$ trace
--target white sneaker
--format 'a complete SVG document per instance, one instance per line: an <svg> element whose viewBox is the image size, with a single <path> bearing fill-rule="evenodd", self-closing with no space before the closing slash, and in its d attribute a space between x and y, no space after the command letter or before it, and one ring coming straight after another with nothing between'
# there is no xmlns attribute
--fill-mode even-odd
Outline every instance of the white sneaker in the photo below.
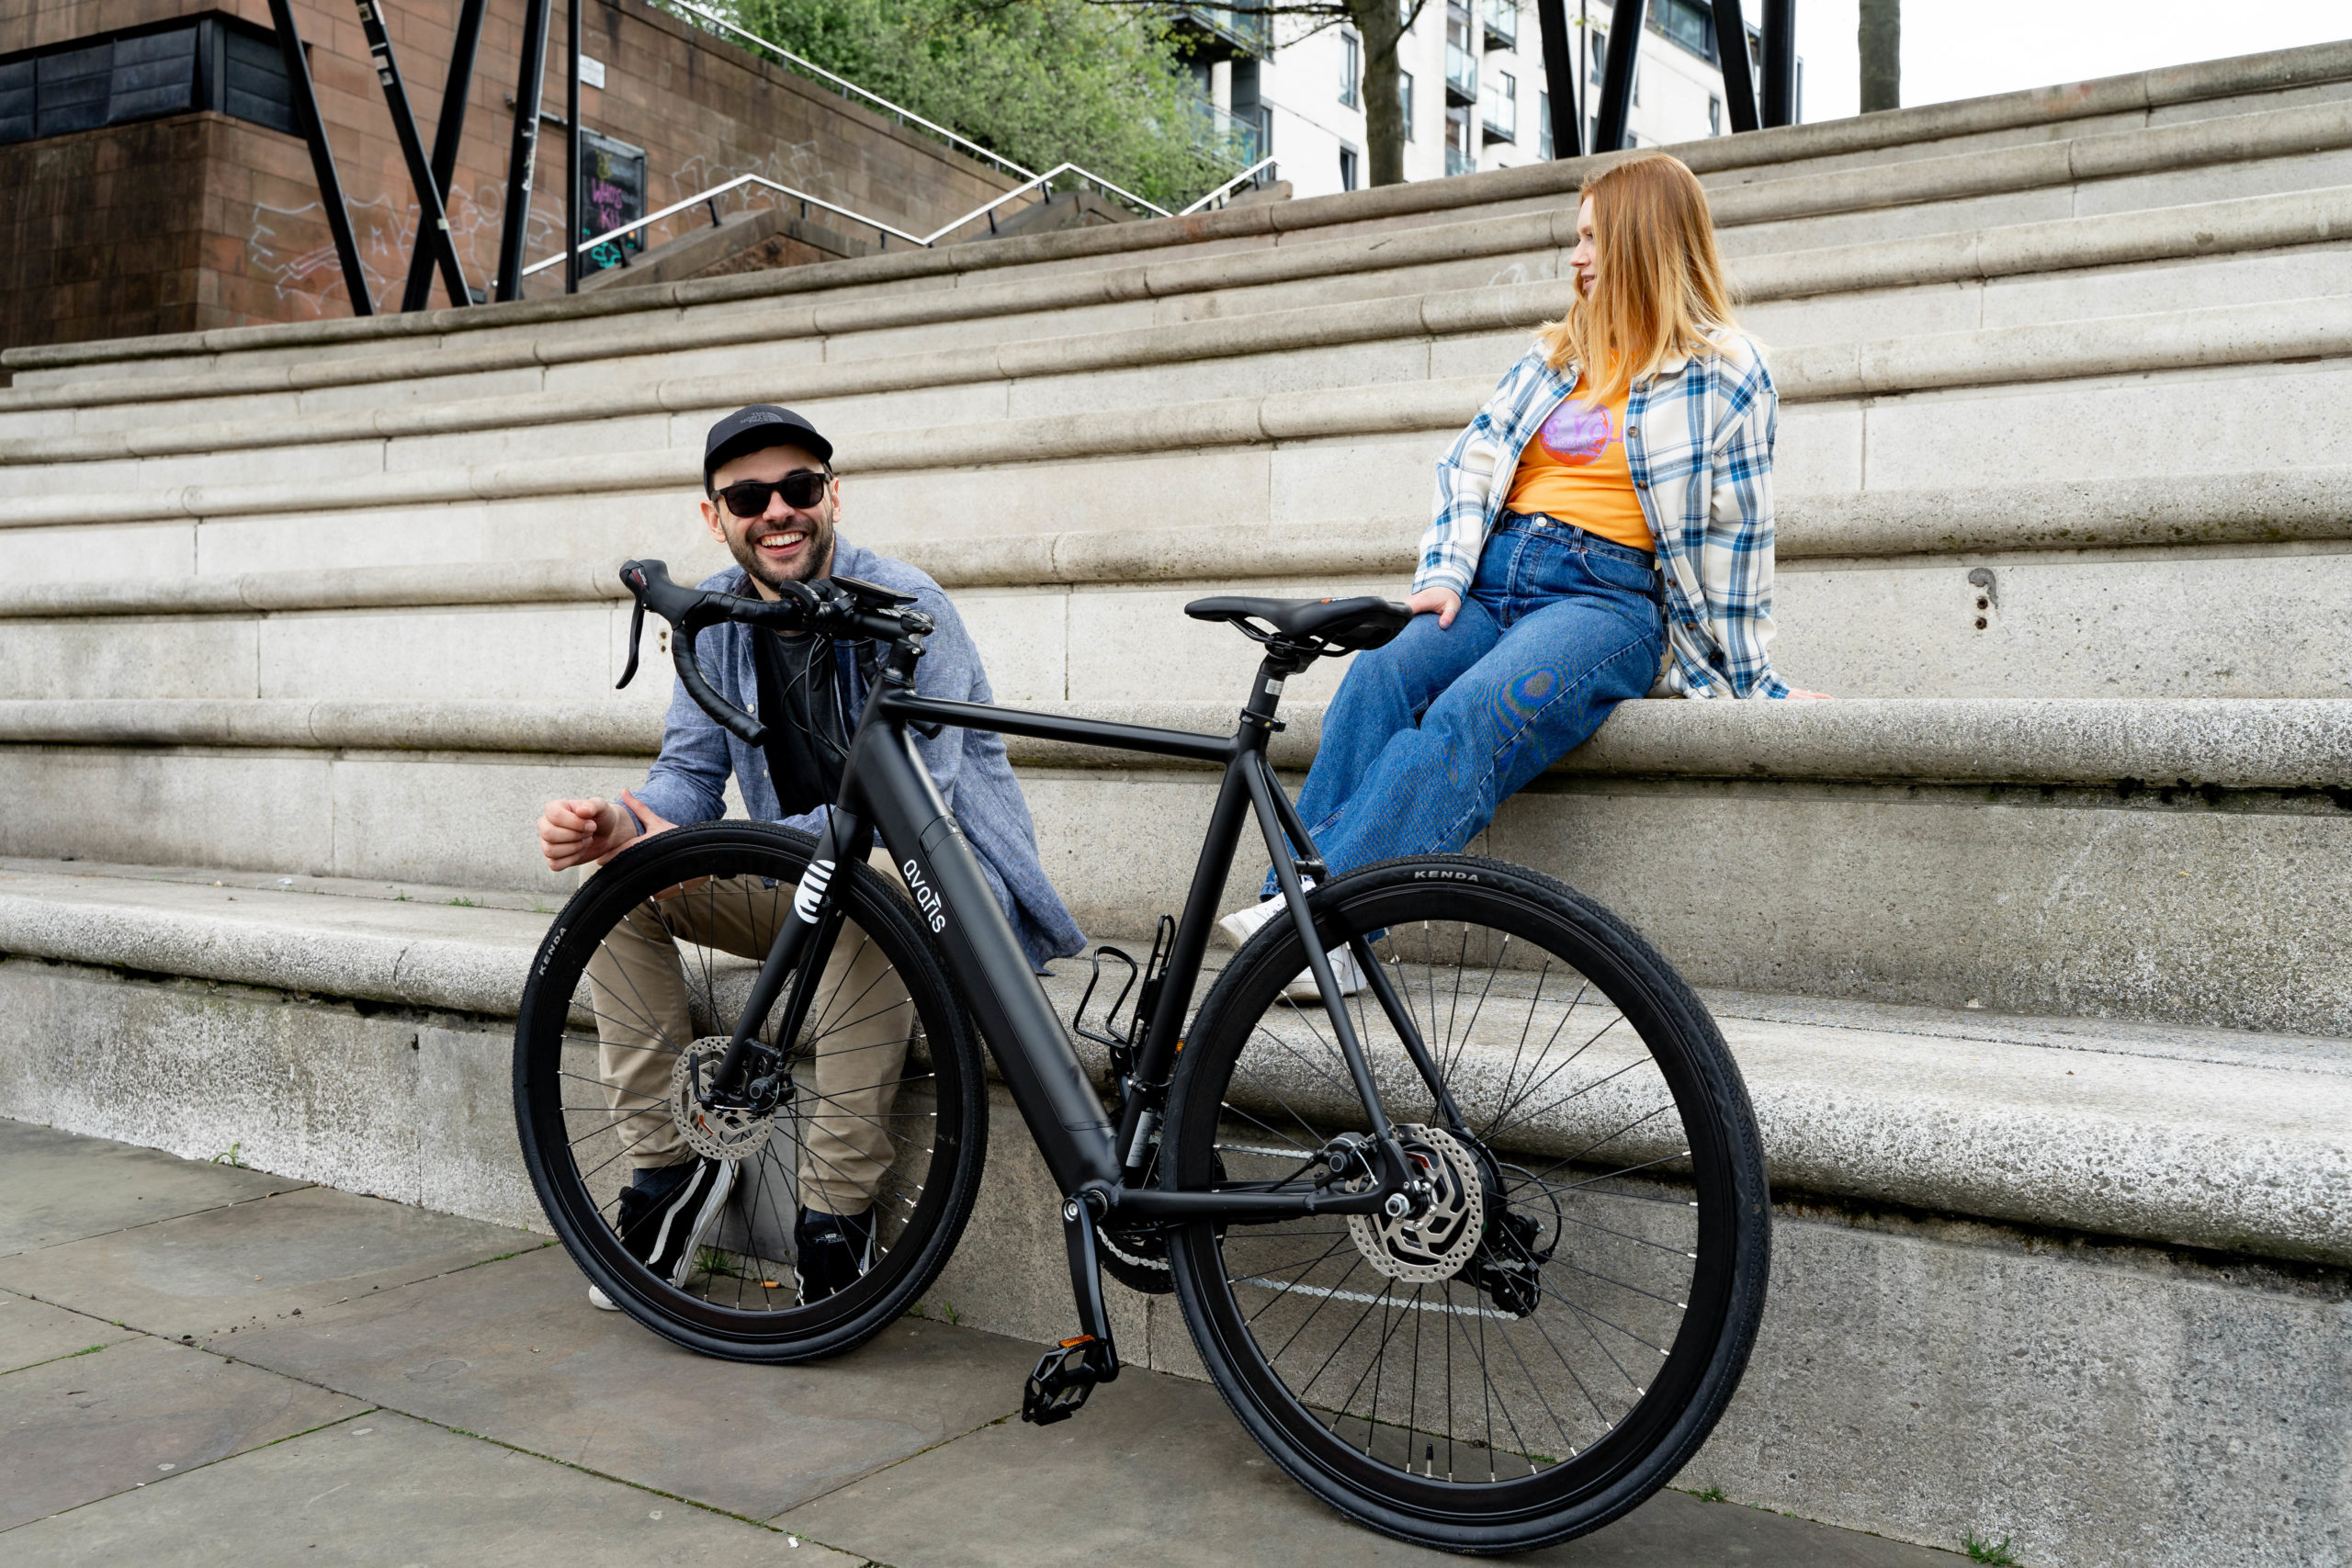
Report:
<svg viewBox="0 0 2352 1568"><path fill-rule="evenodd" d="M1365 988L1365 981L1351 948L1343 947L1327 953L1341 997L1351 997L1358 994ZM1283 990L1283 997L1295 1000L1318 1002L1321 996L1310 968L1301 972Z"/></svg>
<svg viewBox="0 0 2352 1568"><path fill-rule="evenodd" d="M1237 949L1244 945L1268 922L1285 912L1285 905L1278 895L1219 919L1217 927Z"/></svg>
<svg viewBox="0 0 2352 1568"><path fill-rule="evenodd" d="M588 1297L592 1306L599 1310L616 1313L621 1309L596 1285L591 1284L588 1292Z"/></svg>

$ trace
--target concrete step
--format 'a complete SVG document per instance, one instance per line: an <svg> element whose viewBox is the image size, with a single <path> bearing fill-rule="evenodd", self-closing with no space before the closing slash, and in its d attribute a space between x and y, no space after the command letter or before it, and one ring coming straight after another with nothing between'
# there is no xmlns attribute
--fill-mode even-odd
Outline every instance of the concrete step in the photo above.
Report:
<svg viewBox="0 0 2352 1568"><path fill-rule="evenodd" d="M1703 984L1996 1010L2099 1014L2316 1033L2352 1032L2351 939L2352 821L2338 787L2352 763L2352 705L2343 701L1855 701L1816 705L1627 703L1587 746L1508 804L1482 841L1488 852L1545 868L1616 907ZM569 884L541 869L528 829L544 801L633 786L660 741L657 716L635 705L284 701L46 702L0 705L0 853L284 868L354 878L485 884L561 897ZM1084 926L1136 931L1182 901L1195 846L1167 825L1205 821L1216 775L1073 748L1012 741L1049 871ZM1230 729L1231 700L1069 704L1068 711L1209 731ZM1313 757L1319 710L1295 703L1273 754L1289 770ZM1261 874L1255 863L1236 869L1227 902L1243 903Z"/></svg>
<svg viewBox="0 0 2352 1568"><path fill-rule="evenodd" d="M1781 505L1774 657L1789 679L1846 697L2334 697L2352 688L2352 670L2335 629L2352 608L2343 468L2290 476L2206 476L2199 480L1865 494L1868 511L1835 497L1789 495ZM356 567L25 585L0 609L0 699L178 698L667 700L672 675L657 622L640 647L645 673L627 694L611 689L627 661L628 609L610 562L557 559L390 569ZM1254 655L1240 638L1181 615L1188 600L1229 590L1302 597L1402 592L1421 520L1407 515L1313 525L1225 524L1191 529L887 541L952 591L1002 701L1224 700L1243 686ZM639 536L689 582L727 564L722 553L680 532L666 544ZM1328 660L1301 677L1292 694L1321 701L1343 667Z"/></svg>
<svg viewBox="0 0 2352 1568"><path fill-rule="evenodd" d="M1333 302L1330 278L1266 292L1238 283L1185 299L1216 303L1216 317L1090 332L1082 310L1036 320L1043 336L956 348L953 340L979 319L880 334L833 333L798 365L778 363L769 344L683 351L617 362L601 355L547 368L175 404L123 403L17 413L57 428L0 441L0 464L28 494L96 477L77 467L27 474L25 467L107 463L104 477L200 483L233 464L340 471L381 445L380 468L401 468L533 441L670 445L746 394L747 371L763 395L811 409L851 433L903 423L1021 417L1086 408L1403 379L1446 371L1406 350L1424 342L1447 365L1509 349L1522 331L1565 308L1562 249L1356 273L1339 280L1378 298ZM1744 318L1776 351L1882 336L1898 321L1915 335L2005 330L2258 303L2279 305L2352 293L2352 256L2339 237L2352 221L2352 186L2108 218L1958 233L1928 243L1752 258ZM125 470L124 458L197 457ZM284 460L254 453L313 447Z"/></svg>
<svg viewBox="0 0 2352 1568"><path fill-rule="evenodd" d="M1712 997L1757 1109L1777 1188L2269 1258L2352 1263L2352 1211L2340 1189L2352 1117L2352 1042L1829 1003L1743 993ZM337 884L9 861L0 874L0 969L23 971L27 959L494 1019L511 1018L548 913L447 888ZM136 1076L139 1064L118 1057L99 1080L69 1069L72 1042L7 1031L8 1114L79 1127L107 1122L117 1135L167 1147L227 1145L198 1122L241 1114L246 1157L266 1168L374 1190L397 1185L367 1163L414 1157L415 1141L386 1134L437 1122L442 1146L504 1143L505 1097L369 1107L369 1124L335 1152L299 1153L287 1135L324 1107L281 1100L269 1088L284 1077L266 1057L193 1059L169 1033L144 1043L175 1094L114 1100L107 1087ZM1567 1154L1575 1130L1534 1120L1522 1135L1529 1154ZM1065 1014L1076 1002L1084 967L1065 964L1052 989ZM468 1071L503 1078L503 1064L484 1061ZM490 1126L447 1126L477 1115Z"/></svg>
<svg viewBox="0 0 2352 1568"><path fill-rule="evenodd" d="M1917 110L1880 126L1854 122L1702 143L1681 149L1719 189L1726 230L1750 229L1751 249L1786 248L1765 226L1866 207L1880 214L1856 240L2115 210L2344 183L2324 159L2295 173L2296 161L2347 143L2335 56L2306 51L2300 59L2241 65L2234 74L2248 85L2295 84L2271 108L2262 93L2208 103L2239 111L2158 124L2091 116L2064 142L1978 148L1958 140L1930 141L1920 157L1893 136L1939 122ZM18 378L17 399L40 385L161 368L177 362L187 374L293 366L311 342L335 344L340 360L401 351L403 342L491 351L532 341L543 322L603 319L629 308L691 318L698 303L727 310L742 299L820 294L829 303L907 290L942 297L969 266L1005 279L1081 274L1102 257L1273 248L1272 241L1408 231L1439 217L1492 220L1557 202L1585 174L1574 161L1352 197L1235 209L1179 224L1147 224L793 270L788 276L629 291L641 299L605 298L359 323L318 323L245 335L199 334L138 346L16 351L6 361ZM1963 211L1958 200L2052 182L2124 183L2085 202ZM2009 133L2047 131L2054 105L2045 94L1975 105L1973 117ZM1792 148L1849 148L1859 140L1894 161L1859 169L1847 151L1818 170L1783 160ZM2232 162L2249 165L2218 180L2192 172ZM2104 97L2145 99L2143 79ZM753 329L772 338L785 322Z"/></svg>

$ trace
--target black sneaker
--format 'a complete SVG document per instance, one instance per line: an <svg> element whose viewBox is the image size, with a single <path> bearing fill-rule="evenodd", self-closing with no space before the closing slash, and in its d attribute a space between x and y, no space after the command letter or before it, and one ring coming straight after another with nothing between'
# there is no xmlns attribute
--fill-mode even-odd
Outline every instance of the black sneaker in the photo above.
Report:
<svg viewBox="0 0 2352 1568"><path fill-rule="evenodd" d="M716 1223L734 1183L735 1168L731 1163L698 1157L684 1164L638 1170L618 1197L618 1235L624 1247L673 1286L682 1286L690 1274L696 1249ZM591 1284L591 1303L603 1310L619 1310L600 1289Z"/></svg>
<svg viewBox="0 0 2352 1568"><path fill-rule="evenodd" d="M850 1287L872 1266L874 1230L871 1208L856 1216L839 1216L804 1208L797 1217L795 1232L796 1253L795 1278L803 1305L822 1300Z"/></svg>

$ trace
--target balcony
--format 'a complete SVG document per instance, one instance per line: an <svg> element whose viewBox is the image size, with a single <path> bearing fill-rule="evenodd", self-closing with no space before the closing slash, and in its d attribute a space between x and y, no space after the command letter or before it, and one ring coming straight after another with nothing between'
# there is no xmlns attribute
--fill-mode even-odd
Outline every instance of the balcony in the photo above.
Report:
<svg viewBox="0 0 2352 1568"><path fill-rule="evenodd" d="M1482 122L1482 145L1516 142L1516 103L1512 99L1489 100Z"/></svg>
<svg viewBox="0 0 2352 1568"><path fill-rule="evenodd" d="M1470 105L1477 100L1479 60L1476 56L1456 45L1448 43L1446 59L1446 82L1447 100L1450 105Z"/></svg>
<svg viewBox="0 0 2352 1568"><path fill-rule="evenodd" d="M1517 0L1485 0L1482 17L1483 28L1483 49L1487 51L1515 49L1518 36L1519 10Z"/></svg>
<svg viewBox="0 0 2352 1568"><path fill-rule="evenodd" d="M1445 147L1445 172L1448 176L1477 173L1477 161L1476 155L1450 143Z"/></svg>
<svg viewBox="0 0 2352 1568"><path fill-rule="evenodd" d="M1236 115L1205 99L1195 99L1191 106L1196 117L1193 132L1194 144L1214 158L1229 164L1237 171L1253 164L1266 155L1267 130L1262 112L1253 117Z"/></svg>
<svg viewBox="0 0 2352 1568"><path fill-rule="evenodd" d="M1192 62L1212 62L1239 58L1264 59L1270 51L1269 17L1263 13L1238 12L1223 6L1182 4L1170 12L1171 29L1189 43Z"/></svg>

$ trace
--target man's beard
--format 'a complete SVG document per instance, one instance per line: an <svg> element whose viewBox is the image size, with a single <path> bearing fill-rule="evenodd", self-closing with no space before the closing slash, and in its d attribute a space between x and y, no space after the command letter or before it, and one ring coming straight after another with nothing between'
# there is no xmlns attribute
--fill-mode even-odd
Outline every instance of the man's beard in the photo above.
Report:
<svg viewBox="0 0 2352 1568"><path fill-rule="evenodd" d="M808 514L779 529L757 519L728 532L727 538L731 555L749 576L773 589L788 581L806 581L829 571L834 543L834 533L829 502L822 514ZM794 562L785 566L773 565L762 558L752 539L763 533L788 531L796 526L807 534L802 549Z"/></svg>

